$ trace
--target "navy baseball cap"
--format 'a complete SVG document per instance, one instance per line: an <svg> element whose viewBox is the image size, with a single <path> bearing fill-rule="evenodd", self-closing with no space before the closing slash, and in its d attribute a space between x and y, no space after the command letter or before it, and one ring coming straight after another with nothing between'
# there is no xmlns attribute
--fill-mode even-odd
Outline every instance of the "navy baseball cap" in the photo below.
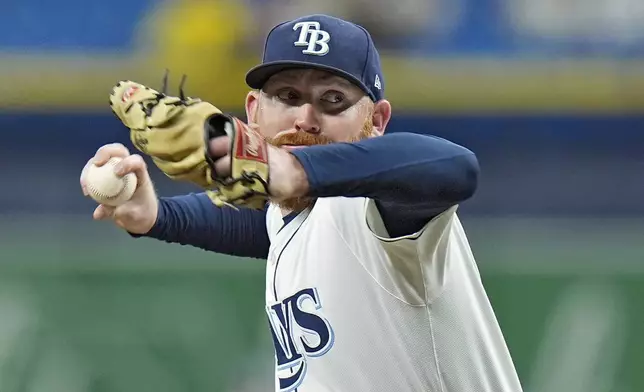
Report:
<svg viewBox="0 0 644 392"><path fill-rule="evenodd" d="M361 26L332 16L316 14L285 22L274 27L269 33L266 39L262 63L251 69L246 76L246 82L252 89L261 89L270 77L283 70L303 68L324 70L344 78L358 86L374 101L384 98L384 83L379 54L369 33Z"/></svg>

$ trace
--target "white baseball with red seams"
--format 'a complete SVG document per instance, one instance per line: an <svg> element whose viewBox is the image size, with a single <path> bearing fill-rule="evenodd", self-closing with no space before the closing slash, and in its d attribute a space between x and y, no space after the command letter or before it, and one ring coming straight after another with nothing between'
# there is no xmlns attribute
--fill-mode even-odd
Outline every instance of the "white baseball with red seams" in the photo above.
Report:
<svg viewBox="0 0 644 392"><path fill-rule="evenodd" d="M112 157L105 165L99 167L93 164L89 165L84 176L84 180L87 192L90 197L99 203L111 206L118 206L125 203L132 197L137 185L137 179L134 173L129 173L122 177L115 174L115 167L121 160L121 158Z"/></svg>

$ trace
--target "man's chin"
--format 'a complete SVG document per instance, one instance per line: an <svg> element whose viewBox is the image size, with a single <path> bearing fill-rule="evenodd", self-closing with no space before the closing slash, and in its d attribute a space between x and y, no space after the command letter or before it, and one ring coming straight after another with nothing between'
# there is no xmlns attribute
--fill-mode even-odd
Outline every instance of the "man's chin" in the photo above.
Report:
<svg viewBox="0 0 644 392"><path fill-rule="evenodd" d="M315 200L314 198L304 197L288 199L279 202L275 202L276 205L282 209L294 212L300 212L314 204Z"/></svg>

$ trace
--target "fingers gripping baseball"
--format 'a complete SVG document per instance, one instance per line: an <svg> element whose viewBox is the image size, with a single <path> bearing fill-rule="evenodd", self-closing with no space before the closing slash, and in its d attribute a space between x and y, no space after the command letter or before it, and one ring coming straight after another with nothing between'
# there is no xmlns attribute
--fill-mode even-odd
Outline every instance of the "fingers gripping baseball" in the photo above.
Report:
<svg viewBox="0 0 644 392"><path fill-rule="evenodd" d="M115 143L102 146L96 152L93 158L92 158L86 163L81 172L80 179L80 184L84 195L88 197L89 193L87 187L87 183L86 179L89 168L93 165L97 167L101 167L107 163L112 158L123 158L129 155L128 149L122 144Z"/></svg>
<svg viewBox="0 0 644 392"><path fill-rule="evenodd" d="M99 206L94 211L93 218L97 220L112 220L120 227L134 233L143 234L150 230L156 220L158 203L147 169L147 165L141 156L136 154L131 155L125 146L118 144L111 144L102 147L97 151L94 157L89 160L81 174L81 186L85 195L90 196L99 202ZM134 177L135 188L131 194L124 199L117 199L105 200L96 196L96 184L101 181L97 170L102 170L102 177L109 176L109 181L103 178L102 189L108 189L117 181Z"/></svg>
<svg viewBox="0 0 644 392"><path fill-rule="evenodd" d="M119 143L114 143L100 147L97 151L94 158L94 163L100 166L106 163L110 159L114 157L124 158L130 155L129 149L123 145Z"/></svg>
<svg viewBox="0 0 644 392"><path fill-rule="evenodd" d="M88 161L81 172L80 181L81 187L85 195L89 195L87 188L87 173L91 166L102 167L115 158L120 161L114 168L116 176L123 177L132 172L137 178L137 188L149 181L149 176L147 172L147 165L140 155L130 155L129 150L121 144L116 143L103 146L97 150L95 156Z"/></svg>
<svg viewBox="0 0 644 392"><path fill-rule="evenodd" d="M116 165L115 169L115 173L119 176L124 176L130 173L136 174L137 179L137 186L139 187L144 183L149 181L149 175L147 169L147 164L141 156L142 155L134 154L126 157Z"/></svg>

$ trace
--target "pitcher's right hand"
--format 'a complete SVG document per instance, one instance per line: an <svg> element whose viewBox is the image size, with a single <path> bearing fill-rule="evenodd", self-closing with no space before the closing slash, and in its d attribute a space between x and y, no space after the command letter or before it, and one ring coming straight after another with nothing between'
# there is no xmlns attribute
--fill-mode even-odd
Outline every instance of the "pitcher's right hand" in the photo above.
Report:
<svg viewBox="0 0 644 392"><path fill-rule="evenodd" d="M158 199L153 187L145 162L140 155L130 153L123 144L114 143L105 145L99 148L94 156L87 163L81 172L80 183L84 196L88 195L84 179L87 168L91 163L101 167L113 157L123 158L115 168L116 174L122 176L128 173L134 173L137 178L137 187L131 199L122 205L115 207L99 204L92 215L95 220L111 220L118 226L134 234L145 234L149 232L156 222L158 211Z"/></svg>

